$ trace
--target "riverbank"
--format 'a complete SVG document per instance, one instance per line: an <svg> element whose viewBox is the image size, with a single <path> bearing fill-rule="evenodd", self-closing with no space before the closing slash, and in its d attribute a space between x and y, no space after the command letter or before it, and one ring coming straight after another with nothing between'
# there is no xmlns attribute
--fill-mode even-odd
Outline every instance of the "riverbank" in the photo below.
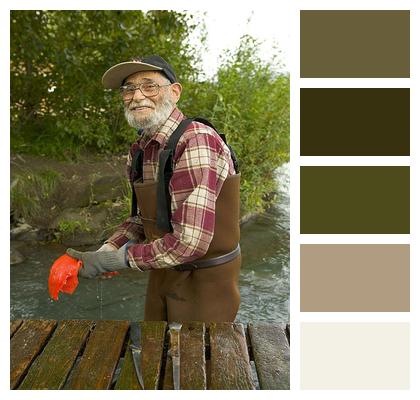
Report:
<svg viewBox="0 0 420 400"><path fill-rule="evenodd" d="M106 160L96 159L92 157L83 159L76 163L72 162L59 161L28 155L11 155L11 221L12 261L18 261L13 250L17 248L12 242L58 242L69 246L88 245L98 243L104 240L116 225L122 221L128 209L128 186L124 175L126 158L114 156Z"/></svg>
<svg viewBox="0 0 420 400"><path fill-rule="evenodd" d="M19 250L20 243L37 242L49 243L56 242L68 246L86 246L100 244L110 236L115 228L130 214L131 190L125 177L126 163L126 156L112 156L106 160L92 157L85 157L76 162L53 160L30 155L11 155L11 264L21 263L24 257ZM257 215L241 211L241 224L247 222Z"/></svg>

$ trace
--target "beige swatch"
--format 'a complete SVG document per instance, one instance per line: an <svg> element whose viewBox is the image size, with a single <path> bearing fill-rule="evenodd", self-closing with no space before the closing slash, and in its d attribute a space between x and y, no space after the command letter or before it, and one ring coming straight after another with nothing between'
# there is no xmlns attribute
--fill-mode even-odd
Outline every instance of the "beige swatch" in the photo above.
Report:
<svg viewBox="0 0 420 400"><path fill-rule="evenodd" d="M409 389L409 323L301 323L301 389Z"/></svg>
<svg viewBox="0 0 420 400"><path fill-rule="evenodd" d="M302 244L300 254L300 308L302 312L410 312L410 252L409 245L398 244Z"/></svg>

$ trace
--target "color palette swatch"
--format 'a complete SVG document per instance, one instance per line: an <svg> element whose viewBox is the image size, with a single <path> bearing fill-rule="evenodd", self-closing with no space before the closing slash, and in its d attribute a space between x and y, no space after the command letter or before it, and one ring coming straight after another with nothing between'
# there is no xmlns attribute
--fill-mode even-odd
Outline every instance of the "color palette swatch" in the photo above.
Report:
<svg viewBox="0 0 420 400"><path fill-rule="evenodd" d="M302 389L410 389L410 326L407 320L410 310L410 129L410 80L404 80L403 87L397 87L387 79L377 82L375 78L410 78L410 10L302 10L300 16L300 78L312 78L308 87L304 87L307 79L300 79L300 158L309 156L300 167L300 237L304 243L300 243L300 385ZM369 313L377 313L371 322ZM403 313L398 321L394 313Z"/></svg>
<svg viewBox="0 0 420 400"><path fill-rule="evenodd" d="M301 311L308 312L406 312L410 311L410 250L408 245L404 244L302 244L300 248L300 297Z"/></svg>
<svg viewBox="0 0 420 400"><path fill-rule="evenodd" d="M301 88L300 93L300 156L410 156L410 89L406 88Z"/></svg>
<svg viewBox="0 0 420 400"><path fill-rule="evenodd" d="M307 10L301 11L300 40L300 65L302 78L335 78L339 77L406 78L410 76L410 13L406 10Z"/></svg>
<svg viewBox="0 0 420 400"><path fill-rule="evenodd" d="M301 323L301 389L409 389L409 323Z"/></svg>
<svg viewBox="0 0 420 400"><path fill-rule="evenodd" d="M301 166L301 206L300 210L301 220L301 234L410 234L410 167L402 166Z"/></svg>

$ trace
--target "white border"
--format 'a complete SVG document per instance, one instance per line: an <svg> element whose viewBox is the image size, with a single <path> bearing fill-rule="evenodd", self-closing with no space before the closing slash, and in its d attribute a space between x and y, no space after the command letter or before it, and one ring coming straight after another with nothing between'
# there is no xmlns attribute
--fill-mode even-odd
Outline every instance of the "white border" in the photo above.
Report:
<svg viewBox="0 0 420 400"><path fill-rule="evenodd" d="M291 311L292 333L291 358L291 391L257 392L237 391L217 392L193 392L171 393L171 398L190 398L198 396L205 398L219 396L249 398L254 397L296 399L377 399L416 399L419 395L419 339L420 335L419 322L419 291L416 286L420 276L418 270L420 264L418 235L419 211L413 204L420 204L418 195L419 169L418 161L419 147L418 133L420 129L418 115L420 109L418 80L419 72L418 56L419 48L418 40L420 33L419 7L416 1L383 0L379 1L346 0L340 1L290 1L286 2L291 12L293 27L290 61L291 81L291 267ZM312 320L307 313L299 313L299 259L300 243L312 243L315 238L299 234L299 166L303 161L299 155L299 106L298 93L300 87L330 87L299 78L299 9L411 9L411 78L402 80L392 79L383 87L408 87L412 88L411 119L411 153L410 160L402 165L411 165L411 234L402 241L400 236L377 237L377 243L407 243L411 243L411 280L412 288L410 321L412 358L411 365L411 389L407 391L357 391L299 390L299 362L300 322ZM3 84L7 87L9 82L8 66L9 16L9 9L158 9L197 10L214 9L230 13L235 12L235 7L247 7L251 10L261 7L270 7L276 12L276 3L268 0L237 2L178 0L175 7L173 1L113 1L108 0L84 2L76 0L70 3L61 1L5 1L1 3L1 16L0 23L2 47L0 69ZM8 390L9 384L8 354L7 347L1 364L0 377L3 398L26 398L30 396L36 399L57 398L72 398L80 394L68 391L59 393L42 391L20 392ZM3 326L1 340L8 343L9 317L9 290L3 290ZM8 113L9 103L6 91L1 91L2 129L4 133L9 131ZM356 322L365 318L378 318L386 322L398 320L400 314L381 314L374 317L370 314L357 313L349 316ZM153 392L141 393L126 391L118 394L128 399L137 399L140 395L146 398L158 398L169 393ZM382 79L359 80L358 87L382 87ZM115 398L115 392L82 392L90 397ZM332 87L349 87L353 82L334 78L328 85ZM8 227L8 213L3 212L1 223L3 227ZM3 171L8 171L8 156L2 156ZM337 316L319 314L317 321L326 320ZM351 243L350 239L344 236L339 236L336 242ZM368 243L367 238L359 235L355 243ZM6 144L1 147L7 151L9 143L6 134ZM8 231L1 242L8 243ZM325 243L333 243L332 238L326 238ZM323 165L329 165L329 160L322 160ZM3 211L10 208L3 204ZM9 280L3 275L2 280ZM372 235L372 243L376 243Z"/></svg>

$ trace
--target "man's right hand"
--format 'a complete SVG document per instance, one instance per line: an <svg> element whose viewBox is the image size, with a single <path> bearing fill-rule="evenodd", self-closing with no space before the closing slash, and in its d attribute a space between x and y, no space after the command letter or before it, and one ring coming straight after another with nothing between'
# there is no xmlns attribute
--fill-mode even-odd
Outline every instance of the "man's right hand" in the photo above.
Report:
<svg viewBox="0 0 420 400"><path fill-rule="evenodd" d="M127 261L126 256L127 248L130 243L127 243L118 250L116 251L91 251L81 252L70 248L66 250L66 253L72 257L82 261L83 265L79 272L79 276L86 278L92 278L100 274L124 269L129 267Z"/></svg>
<svg viewBox="0 0 420 400"><path fill-rule="evenodd" d="M105 243L97 250L96 250L97 252L104 251L114 251L118 250L115 246L110 243Z"/></svg>

